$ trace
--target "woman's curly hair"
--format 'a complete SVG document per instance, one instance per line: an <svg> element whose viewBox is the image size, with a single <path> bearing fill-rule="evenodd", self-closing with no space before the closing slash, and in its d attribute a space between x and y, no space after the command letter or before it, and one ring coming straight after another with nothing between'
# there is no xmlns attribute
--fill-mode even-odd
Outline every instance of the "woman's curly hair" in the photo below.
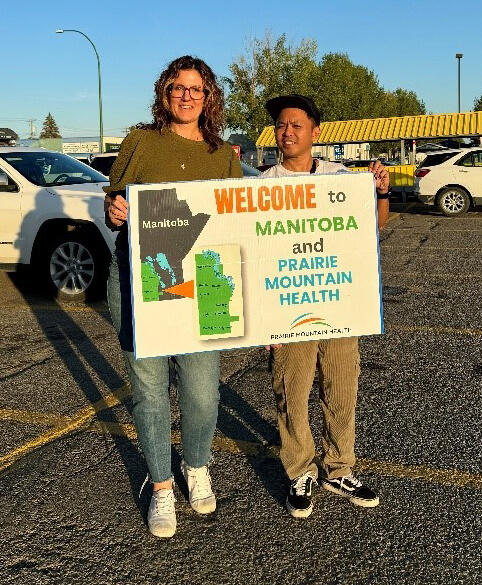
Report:
<svg viewBox="0 0 482 585"><path fill-rule="evenodd" d="M168 126L172 119L172 113L169 106L169 89L181 70L196 70L201 76L206 94L203 110L199 119L199 125L204 141L209 145L211 153L218 149L223 142L220 136L224 128L224 95L217 82L216 77L211 69L203 60L187 55L178 58L171 62L161 74L155 83L155 98L151 108L154 121L150 124L139 123L136 128L147 129L155 129L160 132L164 127Z"/></svg>

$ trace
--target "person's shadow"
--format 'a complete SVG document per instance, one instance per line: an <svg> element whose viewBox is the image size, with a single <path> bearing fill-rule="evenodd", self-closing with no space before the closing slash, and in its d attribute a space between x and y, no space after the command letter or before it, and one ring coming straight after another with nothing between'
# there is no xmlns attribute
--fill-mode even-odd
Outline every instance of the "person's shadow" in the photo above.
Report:
<svg viewBox="0 0 482 585"><path fill-rule="evenodd" d="M114 393L125 386L125 381L112 366L94 342L64 308L64 305L44 296L39 297L35 279L36 272L31 268L10 274L11 280L22 295L46 338L54 349L57 355L90 404L94 404L104 398L102 387ZM113 432L110 425L103 426L102 431L110 436L125 467L134 499L142 515L144 507L138 498L139 488L147 472L144 460L135 444L122 430L121 422L111 407L97 412L94 419L101 423L117 423ZM25 243L20 240L25 239L27 232L34 227L36 211L34 210L24 216L15 245L19 247ZM59 196L52 196L49 202L49 208L54 218L69 220ZM97 314L110 323L110 316L105 302L90 305ZM130 413L132 406L131 397L127 396L121 402ZM89 211L93 212L98 206L92 208L89 203ZM46 195L39 192L38 197ZM40 204L36 200L36 208Z"/></svg>
<svg viewBox="0 0 482 585"><path fill-rule="evenodd" d="M96 381L96 376L104 386L114 393L125 384L125 380L112 366L94 342L70 315L66 306L46 298L38 303L38 293L29 286L32 281L21 273L11 275L12 280L24 298L47 339L90 403L94 404L103 398L101 387ZM278 458L274 455L279 442L276 426L266 420L233 388L228 381L220 386L220 403L217 429L228 439L253 446L246 455L248 462L273 498L282 503L284 496L284 471ZM102 431L110 436L123 463L128 477L133 498L141 515L145 520L150 492L149 488L145 490L140 498L139 491L147 472L146 463L135 443L122 431L122 427L115 425L115 433L110 425L106 424ZM175 473L175 479L183 493L187 498L187 489L179 471L181 458L177 445L172 447L172 467ZM121 423L113 408L109 408L97 413L96 418L100 423ZM103 301L87 305L111 325L110 317L106 303ZM57 197L49 203L55 217L69 219L64 211L61 199ZM99 216L99 204L91 198L87 206L93 223L97 223L104 218ZM24 217L18 239L32 227L35 220L35 212L30 212ZM131 415L132 401L130 395L121 402ZM262 353L259 362L267 362L267 357ZM175 387L175 381L171 379L171 395ZM113 340L117 341L113 332ZM50 308L45 308L46 302Z"/></svg>
<svg viewBox="0 0 482 585"><path fill-rule="evenodd" d="M265 489L278 503L283 504L285 496L286 475L278 456L279 442L279 435L276 422L267 420L239 393L232 386L240 384L239 380L231 383L229 379L220 388L221 397L217 428L223 435L237 444ZM258 370L263 369L267 372L269 365L268 355L263 348L255 358L250 367L253 371L254 379L259 378ZM272 404L273 416L275 416L275 403L269 381L265 400ZM254 383L252 379L247 382L249 386ZM246 376L246 373L241 377L241 383Z"/></svg>

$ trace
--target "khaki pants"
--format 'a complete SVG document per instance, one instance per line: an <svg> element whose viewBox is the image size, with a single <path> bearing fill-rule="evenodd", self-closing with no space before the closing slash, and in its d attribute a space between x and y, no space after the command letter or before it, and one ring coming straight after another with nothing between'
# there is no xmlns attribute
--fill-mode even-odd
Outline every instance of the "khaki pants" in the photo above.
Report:
<svg viewBox="0 0 482 585"><path fill-rule="evenodd" d="M323 457L322 462L323 471L329 479L349 474L355 462L354 448L355 436L355 412L360 364L357 337L316 341L312 341L286 344L274 350L273 385L276 401L281 442L280 457L289 479L293 479L310 470L317 477L317 467L313 460L315 453L315 447L308 419L308 398L313 385L315 370L318 362L319 374L319 390L324 423L322 438Z"/></svg>

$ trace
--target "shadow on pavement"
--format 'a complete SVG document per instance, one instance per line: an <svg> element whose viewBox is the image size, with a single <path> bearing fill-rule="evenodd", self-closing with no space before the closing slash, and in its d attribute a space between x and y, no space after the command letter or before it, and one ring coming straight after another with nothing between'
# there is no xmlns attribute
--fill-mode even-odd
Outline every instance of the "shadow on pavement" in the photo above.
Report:
<svg viewBox="0 0 482 585"><path fill-rule="evenodd" d="M223 384L220 388L221 399L217 426L223 435L232 440L253 443L260 446L260 454L246 454L248 462L268 493L282 505L285 497L285 490L286 476L280 460L271 456L263 454L262 446L279 446L279 434L276 424L270 422L265 419L237 392L228 384ZM274 399L271 395L267 398L272 401L274 410Z"/></svg>
<svg viewBox="0 0 482 585"><path fill-rule="evenodd" d="M67 312L68 304L59 303L38 291L33 275L28 268L8 276L31 310L44 334L90 403L94 403L103 398L102 394L88 369L87 364L110 390L114 391L123 385L124 381L85 332ZM276 426L262 418L251 405L228 384L221 384L218 429L227 439L258 444L279 445L279 438ZM145 520L151 490L145 489L139 499L139 491L147 472L144 458L133 442L126 436L111 433L105 428L114 443L126 469L133 497L141 515ZM282 503L285 495L284 470L278 458L247 454L247 459L268 492L276 500ZM178 446L173 446L171 455L175 481L187 500L187 488L179 470L181 459ZM77 304L72 306L89 308L111 324L107 303L104 299L94 302ZM107 422L120 422L111 408L98 414L97 420ZM122 402L131 414L132 404L130 397ZM176 384L171 378L171 394Z"/></svg>
<svg viewBox="0 0 482 585"><path fill-rule="evenodd" d="M36 319L44 334L71 375L90 403L94 404L104 397L98 384L91 373L92 369L95 374L110 391L114 391L125 385L124 381L85 332L63 308L61 304L47 297L38 294L32 281L26 273L16 273L9 275ZM142 516L144 517L144 507L138 497L139 489L147 472L144 460L134 443L126 436L110 433L106 426L103 431L108 434L115 445L125 467L134 499ZM98 421L117 423L121 422L110 407L99 413L97 417ZM110 324L110 319L106 302L88 305ZM123 405L131 412L131 401L130 397L123 401Z"/></svg>

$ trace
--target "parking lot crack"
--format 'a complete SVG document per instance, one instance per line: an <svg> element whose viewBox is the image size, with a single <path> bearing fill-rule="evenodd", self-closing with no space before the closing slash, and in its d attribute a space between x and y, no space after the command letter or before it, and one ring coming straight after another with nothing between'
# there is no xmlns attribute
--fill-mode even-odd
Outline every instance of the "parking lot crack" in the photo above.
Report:
<svg viewBox="0 0 482 585"><path fill-rule="evenodd" d="M42 366L48 363L55 358L54 356L51 356L26 364L19 364L19 367L15 368L9 368L6 372L2 371L0 377L0 382L7 381L19 376L28 371L34 368Z"/></svg>

